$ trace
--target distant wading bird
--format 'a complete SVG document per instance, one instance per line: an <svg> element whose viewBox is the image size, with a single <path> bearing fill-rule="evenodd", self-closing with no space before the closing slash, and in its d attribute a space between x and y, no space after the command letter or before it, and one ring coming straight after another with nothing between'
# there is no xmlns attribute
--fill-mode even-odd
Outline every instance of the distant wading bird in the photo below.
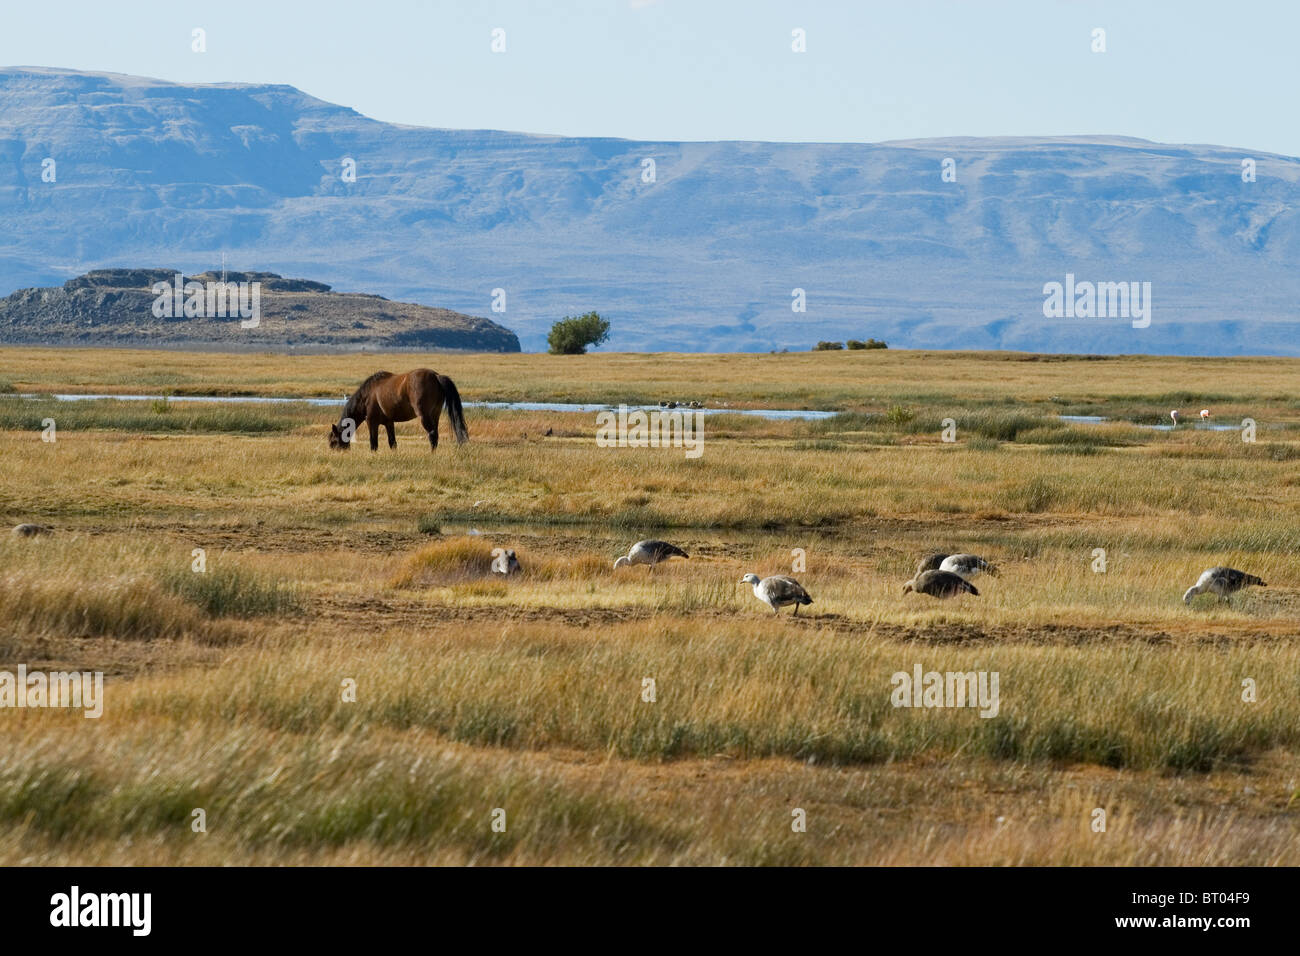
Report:
<svg viewBox="0 0 1300 956"><path fill-rule="evenodd" d="M903 594L915 591L938 598L947 598L966 593L978 596L980 591L958 574L944 570L929 570L918 574L904 585Z"/></svg>
<svg viewBox="0 0 1300 956"><path fill-rule="evenodd" d="M384 371L373 373L347 400L339 423L331 426L329 444L332 449L348 450L353 433L364 420L368 427L370 449L377 450L380 427L386 429L389 448L396 448L394 423L408 421L418 417L429 438L431 450L436 450L438 443L438 422L444 403L457 441L463 443L469 439L462 404L457 388L450 378L428 369L417 369L399 375ZM351 430L346 428L347 420L351 420Z"/></svg>
<svg viewBox="0 0 1300 956"><path fill-rule="evenodd" d="M1261 578L1229 567L1217 566L1203 572L1196 583L1186 591L1183 597L1184 604L1190 604L1192 599L1198 594L1208 592L1219 595L1221 599L1226 601L1229 595L1249 586L1267 587Z"/></svg>
<svg viewBox="0 0 1300 956"><path fill-rule="evenodd" d="M752 584L755 597L773 609L774 613L779 615L779 608L788 605L794 605L793 615L797 616L799 605L810 605L814 602L805 589L795 580L787 576L777 575L761 579L755 574L747 573L739 583Z"/></svg>
<svg viewBox="0 0 1300 956"><path fill-rule="evenodd" d="M972 554L956 554L946 557L940 564L938 570L954 573L965 579L969 580L984 572L994 576L999 575L996 567L982 558Z"/></svg>
<svg viewBox="0 0 1300 956"><path fill-rule="evenodd" d="M1175 409L1170 412L1170 416L1172 420L1174 428L1178 425L1179 416L1180 414L1179 410Z"/></svg>
<svg viewBox="0 0 1300 956"><path fill-rule="evenodd" d="M1211 417L1210 409L1202 409L1200 412L1200 417L1202 421L1209 421Z"/></svg>
<svg viewBox="0 0 1300 956"><path fill-rule="evenodd" d="M646 565L652 569L655 564L675 556L688 559L689 555L681 549L676 546L662 540L646 539L634 544L627 555L619 557L614 563L615 570L624 565Z"/></svg>

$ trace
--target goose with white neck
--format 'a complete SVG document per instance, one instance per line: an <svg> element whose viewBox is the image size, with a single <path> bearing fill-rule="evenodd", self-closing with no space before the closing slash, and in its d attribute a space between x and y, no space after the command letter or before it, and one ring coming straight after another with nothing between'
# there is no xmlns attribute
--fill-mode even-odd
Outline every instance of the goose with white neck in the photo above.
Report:
<svg viewBox="0 0 1300 956"><path fill-rule="evenodd" d="M746 573L739 583L752 585L755 597L772 608L774 614L779 614L779 608L788 605L794 605L793 616L797 616L799 606L812 604L813 600L808 593L795 579L782 575L776 575L761 579L755 573Z"/></svg>
<svg viewBox="0 0 1300 956"><path fill-rule="evenodd" d="M615 570L626 565L645 565L651 568L656 564L676 556L688 559L689 555L679 547L664 541L653 539L640 540L632 546L627 555L619 557L614 563Z"/></svg>

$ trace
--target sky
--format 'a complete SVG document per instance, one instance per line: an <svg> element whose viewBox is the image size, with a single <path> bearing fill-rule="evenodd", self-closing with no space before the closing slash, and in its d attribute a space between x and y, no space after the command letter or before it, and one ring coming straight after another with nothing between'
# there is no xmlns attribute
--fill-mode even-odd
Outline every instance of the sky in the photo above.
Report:
<svg viewBox="0 0 1300 956"><path fill-rule="evenodd" d="M656 140L741 140L863 142L954 136L1119 134L1165 142L1212 144L1300 156L1300 59L1293 48L1300 31L1300 3L1288 0L1249 3L1184 0L888 0L567 0L319 0L311 3L168 0L67 0L58 4L7 3L0 40L0 66L36 65L146 75L179 82L282 82L380 120L414 125ZM192 50L195 28L205 30L206 52ZM504 52L492 52L493 30L504 30ZM792 50L794 30L804 30L806 52ZM1096 29L1104 30L1105 52L1093 52Z"/></svg>

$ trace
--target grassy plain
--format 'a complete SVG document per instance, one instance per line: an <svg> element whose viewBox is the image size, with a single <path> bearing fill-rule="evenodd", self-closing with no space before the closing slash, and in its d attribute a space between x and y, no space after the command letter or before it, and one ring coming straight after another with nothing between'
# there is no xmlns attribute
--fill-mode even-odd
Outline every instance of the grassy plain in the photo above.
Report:
<svg viewBox="0 0 1300 956"><path fill-rule="evenodd" d="M876 352L727 356L261 355L4 348L0 353L0 520L51 524L50 537L0 539L0 669L100 669L108 675L104 717L50 710L0 710L0 863L623 863L1300 864L1300 399L1300 362L1278 359L1076 358L995 354ZM340 395L378 366L400 371L420 364L452 375L467 401L702 401L710 407L818 408L842 414L816 422L709 415L698 460L677 449L599 449L592 415L469 409L471 443L430 452L414 423L399 426L397 451L330 453L324 438L333 411L299 404L221 406L184 403L183 394ZM891 674L923 669L999 672L1000 714L892 707ZM972 597L946 602L900 592L919 555L934 548L980 552L1003 568ZM791 573L798 548L814 606L776 620L738 581L743 572ZM1185 607L1179 597L1203 568L1223 562L1263 576L1269 587ZM610 567L634 539L667 536L693 557L652 571ZM1232 431L1142 428L1209 406L1218 422L1256 421L1256 442ZM171 393L169 403L32 401L13 392ZM506 582L484 572L491 547L515 547L525 570ZM1058 414L1107 415L1108 425L1065 425ZM807 810L807 833L790 829L794 808ZM207 811L207 833L191 830L193 809ZM57 442L41 441L43 419L55 418ZM957 442L940 440L945 417L955 420ZM506 832L491 830L493 809L506 810Z"/></svg>

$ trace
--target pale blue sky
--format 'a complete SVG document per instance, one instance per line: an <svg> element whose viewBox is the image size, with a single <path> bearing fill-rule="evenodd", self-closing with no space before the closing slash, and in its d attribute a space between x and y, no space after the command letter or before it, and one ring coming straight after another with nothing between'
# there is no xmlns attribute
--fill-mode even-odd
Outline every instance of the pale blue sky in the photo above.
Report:
<svg viewBox="0 0 1300 956"><path fill-rule="evenodd" d="M958 135L1123 134L1170 142L1210 143L1300 156L1300 58L1295 53L1300 4L1289 0L1253 3L1158 0L1013 0L981 2L710 0L428 0L280 3L270 0L145 0L111 3L72 0L53 6L35 2L6 5L0 65L41 65L148 75L181 82L285 82L378 119L417 125L670 140L729 139L856 142ZM207 53L190 52L190 30L207 29ZM1106 29L1107 53L1091 53L1091 30ZM807 30L807 53L791 52L791 30ZM506 30L506 53L490 52L491 30Z"/></svg>

